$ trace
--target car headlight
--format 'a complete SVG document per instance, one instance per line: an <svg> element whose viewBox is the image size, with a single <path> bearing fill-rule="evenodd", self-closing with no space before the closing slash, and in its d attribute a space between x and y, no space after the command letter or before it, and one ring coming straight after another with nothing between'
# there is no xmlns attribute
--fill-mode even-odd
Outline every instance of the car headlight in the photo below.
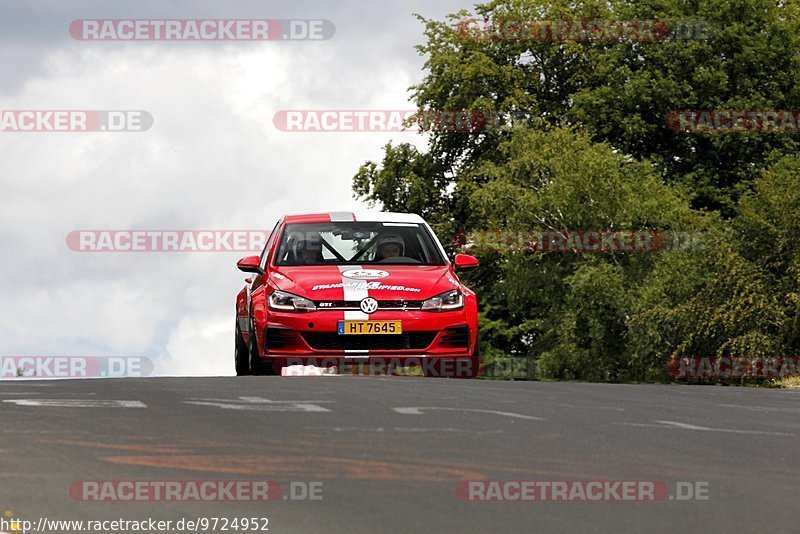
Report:
<svg viewBox="0 0 800 534"><path fill-rule="evenodd" d="M425 311L433 311L454 310L463 307L463 296L461 292L457 290L451 290L428 299L423 302L421 309Z"/></svg>
<svg viewBox="0 0 800 534"><path fill-rule="evenodd" d="M269 295L268 302L271 309L283 311L312 311L316 309L314 304L311 300L283 291L277 290Z"/></svg>

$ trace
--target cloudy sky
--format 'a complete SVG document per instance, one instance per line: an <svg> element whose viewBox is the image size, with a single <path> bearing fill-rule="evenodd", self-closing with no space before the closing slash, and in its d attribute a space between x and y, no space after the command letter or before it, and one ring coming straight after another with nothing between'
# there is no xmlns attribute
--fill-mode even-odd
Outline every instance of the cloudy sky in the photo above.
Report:
<svg viewBox="0 0 800 534"><path fill-rule="evenodd" d="M411 109L407 88L421 80L423 59L413 47L423 41L422 27L412 13L438 19L473 4L467 1L383 0L376 2L348 0L284 1L101 1L33 0L26 2L4 1L0 6L0 110L145 110L155 118L153 126L145 132L0 132L0 311L0 355L143 356L155 362L155 374L233 375L234 298L245 277L235 267L239 252L189 253L96 253L71 251L64 242L69 231L87 229L270 229L284 213L356 209L365 207L352 198L351 179L361 162L380 158L383 144L391 140L425 143L418 134L375 132L302 133L277 131L271 120L277 111L289 109ZM76 19L328 19L337 29L331 40L259 42L83 41L70 37L69 24Z"/></svg>

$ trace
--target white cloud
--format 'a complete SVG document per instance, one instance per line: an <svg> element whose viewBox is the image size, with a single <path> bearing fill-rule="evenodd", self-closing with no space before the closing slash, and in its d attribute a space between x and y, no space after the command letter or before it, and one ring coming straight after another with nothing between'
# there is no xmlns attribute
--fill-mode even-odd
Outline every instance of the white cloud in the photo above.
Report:
<svg viewBox="0 0 800 534"><path fill-rule="evenodd" d="M167 375L204 375L225 376L234 375L234 336L233 329L234 321L233 317L218 313L211 316L197 315L184 318L172 332L166 345L167 357L156 360L154 374Z"/></svg>
<svg viewBox="0 0 800 534"><path fill-rule="evenodd" d="M5 261L0 266L0 336L3 354L119 355L152 357L157 371L173 374L232 374L234 301L244 275L235 269L236 253L81 253L69 251L63 239L75 229L270 229L284 213L364 208L352 198L351 180L359 165L369 159L380 159L383 145L390 140L424 144L424 138L411 134L363 133L287 133L273 129L273 113L282 109L409 109L407 87L421 80L421 62L412 47L422 40L420 25L409 16L414 7L392 7L408 18L402 27L416 32L399 36L392 18L359 21L358 4L345 3L344 21L333 40L316 43L250 43L165 45L157 43L81 43L53 40L37 68L11 92L0 93L0 109L141 109L151 113L155 121L150 131L135 133L0 133L0 159L4 168L0 185L0 250ZM41 52L41 42L30 42L31 54ZM397 41L401 36L406 45L400 55ZM362 44L347 31L361 32ZM49 3L39 5L45 16ZM15 50L26 46L15 40Z"/></svg>

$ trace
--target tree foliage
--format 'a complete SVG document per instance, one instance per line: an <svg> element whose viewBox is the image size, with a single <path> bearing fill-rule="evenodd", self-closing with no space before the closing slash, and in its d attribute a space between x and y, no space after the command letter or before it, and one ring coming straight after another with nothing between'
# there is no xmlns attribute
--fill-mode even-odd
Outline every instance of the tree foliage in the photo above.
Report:
<svg viewBox="0 0 800 534"><path fill-rule="evenodd" d="M386 210L418 212L437 226L438 234L447 241L458 231L475 229L556 230L652 230L686 232L702 237L701 247L649 253L525 253L511 250L481 253L482 268L465 276L478 293L485 359L511 357L533 363L538 377L602 380L664 379L665 361L679 355L786 355L800 352L800 260L798 256L800 221L798 135L789 133L685 133L667 128L667 118L674 110L800 110L800 10L796 1L776 3L764 0L616 1L496 0L438 21L424 19L426 41L417 48L426 58L424 80L410 91L419 109L479 111L491 120L479 133L431 131L426 152L405 144L386 146L382 163L366 162L354 177L355 195ZM460 22L471 19L486 20L493 26L509 20L556 19L657 19L673 26L686 19L710 24L709 38L636 41L566 42L466 38Z"/></svg>

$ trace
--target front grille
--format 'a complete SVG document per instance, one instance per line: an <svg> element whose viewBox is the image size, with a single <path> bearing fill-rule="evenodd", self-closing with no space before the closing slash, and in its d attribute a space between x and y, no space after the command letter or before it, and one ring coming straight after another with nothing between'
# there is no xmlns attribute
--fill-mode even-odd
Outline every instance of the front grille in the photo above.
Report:
<svg viewBox="0 0 800 534"><path fill-rule="evenodd" d="M378 309L420 309L422 305L423 300L404 300L378 300ZM332 300L326 300L322 301L314 301L316 308L321 310L330 309L342 309L346 308L353 309L360 309L360 301Z"/></svg>
<svg viewBox="0 0 800 534"><path fill-rule="evenodd" d="M378 300L379 308L414 308L416 309L421 308L423 301L419 300Z"/></svg>
<svg viewBox="0 0 800 534"><path fill-rule="evenodd" d="M267 327L265 334L265 346L267 351L285 348L297 342L298 341L295 332L289 329L274 327Z"/></svg>
<svg viewBox="0 0 800 534"><path fill-rule="evenodd" d="M438 344L451 347L469 347L469 330L467 326L458 326L456 327L449 328L443 331Z"/></svg>
<svg viewBox="0 0 800 534"><path fill-rule="evenodd" d="M414 331L395 335L389 334L343 335L327 332L302 332L301 335L311 348L318 350L383 350L424 349L428 347L436 336L436 332L424 331Z"/></svg>

